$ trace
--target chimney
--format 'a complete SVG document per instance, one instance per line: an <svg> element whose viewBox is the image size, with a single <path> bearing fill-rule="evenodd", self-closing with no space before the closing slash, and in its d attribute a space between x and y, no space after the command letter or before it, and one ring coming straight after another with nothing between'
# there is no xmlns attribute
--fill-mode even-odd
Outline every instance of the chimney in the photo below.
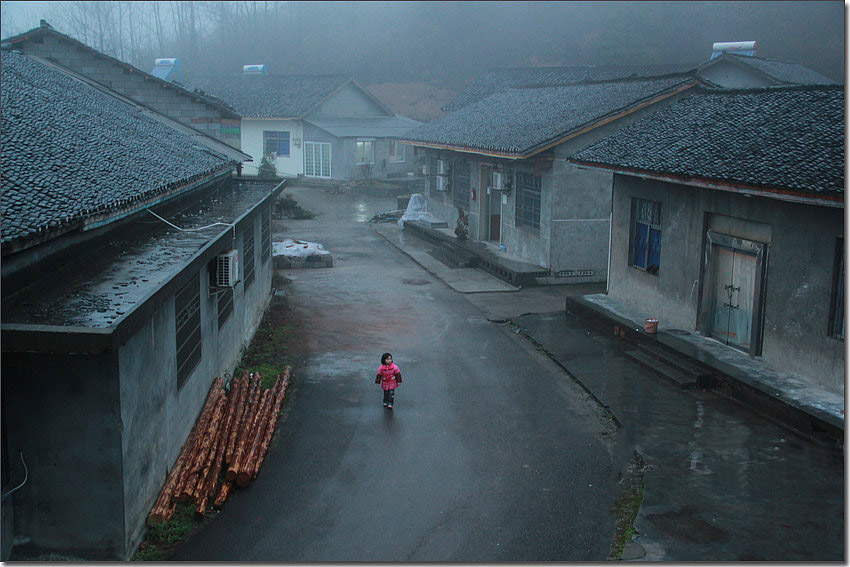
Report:
<svg viewBox="0 0 850 567"><path fill-rule="evenodd" d="M756 48L756 41L741 41L737 42L717 42L713 44L713 51L710 60L716 58L724 53L728 53L745 56L755 56Z"/></svg>

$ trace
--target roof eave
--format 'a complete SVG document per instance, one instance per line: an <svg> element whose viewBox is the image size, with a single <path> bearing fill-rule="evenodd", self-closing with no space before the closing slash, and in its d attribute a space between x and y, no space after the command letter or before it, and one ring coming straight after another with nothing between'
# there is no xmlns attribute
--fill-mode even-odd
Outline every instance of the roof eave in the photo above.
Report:
<svg viewBox="0 0 850 567"><path fill-rule="evenodd" d="M759 196L797 203L840 208L844 207L844 196L822 195L814 195L787 188L777 187L756 186L708 178L683 176L670 173L656 172L607 164L586 161L570 158L570 162L582 168L591 169L664 182L691 186L706 189L737 193L747 196Z"/></svg>

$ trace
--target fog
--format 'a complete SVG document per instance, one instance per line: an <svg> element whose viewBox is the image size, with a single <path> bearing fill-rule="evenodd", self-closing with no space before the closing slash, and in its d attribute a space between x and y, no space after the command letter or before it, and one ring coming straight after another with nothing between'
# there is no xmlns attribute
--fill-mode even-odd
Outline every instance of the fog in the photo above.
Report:
<svg viewBox="0 0 850 567"><path fill-rule="evenodd" d="M243 64L265 64L270 73L344 73L365 85L387 82L422 82L460 87L491 67L537 65L696 63L708 61L713 42L756 40L760 57L799 62L834 79L844 81L844 3L840 2L268 2L112 2L2 2L2 38L37 27L43 17L58 31L150 72L155 57L179 57L186 83L196 76L238 73Z"/></svg>

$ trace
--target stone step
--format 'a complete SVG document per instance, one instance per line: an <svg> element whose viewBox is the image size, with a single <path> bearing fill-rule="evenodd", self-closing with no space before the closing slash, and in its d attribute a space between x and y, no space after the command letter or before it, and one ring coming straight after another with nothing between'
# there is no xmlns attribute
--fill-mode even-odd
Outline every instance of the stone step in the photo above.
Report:
<svg viewBox="0 0 850 567"><path fill-rule="evenodd" d="M698 387L697 381L693 376L689 375L674 367L648 354L641 350L636 349L624 351L625 356L635 361L642 366L678 384L683 389L690 389Z"/></svg>
<svg viewBox="0 0 850 567"><path fill-rule="evenodd" d="M704 386L710 383L713 379L714 372L709 368L689 359L677 352L665 347L658 343L650 341L641 341L636 347L650 356L659 360L685 374L692 376L700 386Z"/></svg>

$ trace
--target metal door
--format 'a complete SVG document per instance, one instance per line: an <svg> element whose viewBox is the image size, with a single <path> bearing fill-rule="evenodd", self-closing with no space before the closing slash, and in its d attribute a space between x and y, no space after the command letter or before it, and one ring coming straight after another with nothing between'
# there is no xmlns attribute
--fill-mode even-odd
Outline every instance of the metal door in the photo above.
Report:
<svg viewBox="0 0 850 567"><path fill-rule="evenodd" d="M715 246L714 255L714 271L713 288L714 314L710 335L728 345L749 352L751 348L755 292L757 277L757 256L744 251Z"/></svg>

